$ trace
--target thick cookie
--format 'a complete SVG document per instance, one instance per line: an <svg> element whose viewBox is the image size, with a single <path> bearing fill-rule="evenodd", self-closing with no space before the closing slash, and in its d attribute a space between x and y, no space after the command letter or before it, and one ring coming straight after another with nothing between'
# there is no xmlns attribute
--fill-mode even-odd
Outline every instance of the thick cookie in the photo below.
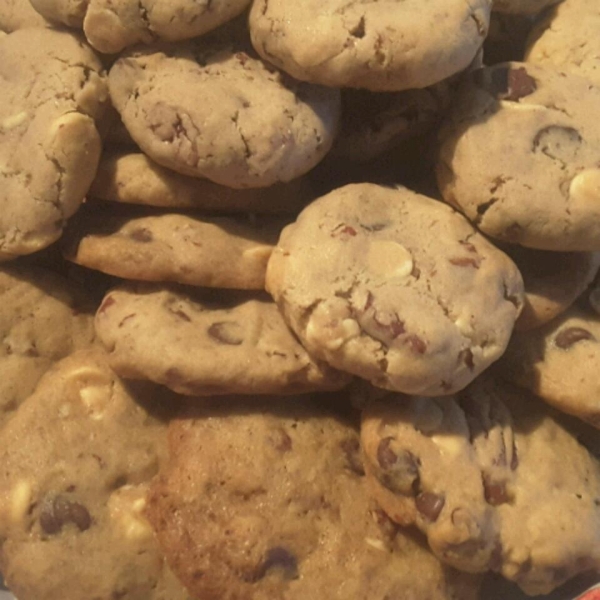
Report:
<svg viewBox="0 0 600 600"><path fill-rule="evenodd" d="M80 352L64 360L46 374L33 395L29 397L0 433L0 565L7 584L20 600L82 600L98 599L149 600L181 600L189 598L181 585L168 570L143 511L149 480L157 471L166 449L166 426L156 406L157 400L171 400L154 387L126 388L108 367L104 355L98 352Z"/></svg>
<svg viewBox="0 0 600 600"><path fill-rule="evenodd" d="M20 405L33 391L39 379L54 363L77 350L91 345L94 339L92 304L83 291L66 279L40 268L13 265L0 268L0 374L0 430L8 419Z"/></svg>
<svg viewBox="0 0 600 600"><path fill-rule="evenodd" d="M43 28L32 28L17 31L0 38L0 79L3 85L0 100L0 220L0 261L35 252L59 238L67 219L78 209L94 177L100 154L100 138L93 120L100 116L107 93L101 64L88 47L72 34Z"/></svg>
<svg viewBox="0 0 600 600"><path fill-rule="evenodd" d="M90 189L90 195L103 200L169 208L189 208L223 212L242 213L297 213L311 197L310 186L306 179L298 179L286 184L277 184L265 189L253 189L237 190L216 184L209 181L185 176L160 166L141 153L131 153L127 151L107 152L102 156L96 177Z"/></svg>
<svg viewBox="0 0 600 600"><path fill-rule="evenodd" d="M547 13L537 24L530 37L526 59L527 61L570 72L585 78L600 86L600 6L596 0L566 0Z"/></svg>
<svg viewBox="0 0 600 600"><path fill-rule="evenodd" d="M583 251L600 249L600 130L592 116L600 103L600 87L593 87L587 80L533 64L507 63L477 71L467 77L453 105L454 109L441 132L441 147L437 172L440 189L445 200L457 207L485 234L506 241L544 250Z"/></svg>
<svg viewBox="0 0 600 600"><path fill-rule="evenodd" d="M109 79L111 98L132 137L147 155L160 164L183 174L203 178L234 188L267 187L277 182L287 182L307 172L323 158L332 145L340 114L340 92L297 82L254 57L236 23L204 38L176 46L151 47L134 51L117 60L111 69Z"/></svg>
<svg viewBox="0 0 600 600"><path fill-rule="evenodd" d="M218 218L201 218L184 214L157 214L142 216L137 213L124 212L120 215L96 209L81 210L71 222L62 241L66 258L78 264L126 279L165 282L175 282L198 286L240 289L264 289L266 266L282 226L282 221L264 218L254 223L249 219Z"/></svg>
<svg viewBox="0 0 600 600"><path fill-rule="evenodd" d="M600 463L561 423L553 411L534 397L514 387L483 377L454 398L391 398L369 406L364 413L361 436L366 459L365 466L374 496L391 518L404 525L415 523L427 536L431 548L440 559L467 571L496 570L530 594L547 593L578 573L600 568Z"/></svg>
<svg viewBox="0 0 600 600"><path fill-rule="evenodd" d="M33 27L47 27L49 24L39 13L35 11L28 0L3 0L0 6L0 31L10 33L19 29Z"/></svg>
<svg viewBox="0 0 600 600"><path fill-rule="evenodd" d="M287 321L310 353L335 367L367 379L377 386L404 392L428 395L448 394L464 387L503 353L523 303L523 282L517 269L510 259L476 232L464 218L442 203L402 188L395 189L369 184L356 184L338 189L312 203L300 215L295 223L285 228L269 262L267 273L267 289L274 297Z"/></svg>
<svg viewBox="0 0 600 600"><path fill-rule="evenodd" d="M396 0L385 3L335 0L305 0L292 6L284 0L258 0L252 4L249 22L253 45L262 57L299 79L332 86L362 88L378 91L398 91L432 85L466 68L472 61L482 44L488 29L491 0L477 0L468 3L461 0L446 0L423 3L419 0Z"/></svg>
<svg viewBox="0 0 600 600"><path fill-rule="evenodd" d="M180 393L191 395L245 394L282 394L339 389L348 383L348 377L311 358L288 328L274 303L263 298L214 296L181 292L153 286L132 286L110 291L97 313L95 322L97 334L108 350L111 366L120 376L136 379L148 379L167 386Z"/></svg>
<svg viewBox="0 0 600 600"><path fill-rule="evenodd" d="M546 8L561 1L562 0L493 0L492 10L502 13L529 15L534 15Z"/></svg>
<svg viewBox="0 0 600 600"><path fill-rule="evenodd" d="M356 429L326 410L326 397L317 401L273 398L250 403L233 399L225 407L191 405L172 425L169 432L170 460L153 484L147 511L171 566L193 595L204 600L304 600L308 598L367 600L414 598L466 600L477 598L477 579L442 566L414 537L400 532L382 512L369 503L364 482L358 435Z"/></svg>

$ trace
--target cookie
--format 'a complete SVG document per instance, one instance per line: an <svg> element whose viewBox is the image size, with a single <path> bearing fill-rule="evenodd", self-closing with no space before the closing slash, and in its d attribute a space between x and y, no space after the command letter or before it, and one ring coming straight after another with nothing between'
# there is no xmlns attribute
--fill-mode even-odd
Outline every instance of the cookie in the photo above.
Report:
<svg viewBox="0 0 600 600"><path fill-rule="evenodd" d="M444 199L458 208L485 234L501 240L533 248L557 251L587 251L600 249L600 148L600 128L591 117L600 102L600 89L575 76L532 64L506 63L477 71L467 77L454 102L454 107L440 134L441 146L437 168L438 182ZM482 147L486 148L485 157L481 152Z"/></svg>
<svg viewBox="0 0 600 600"><path fill-rule="evenodd" d="M600 315L582 299L557 318L540 328L530 331L515 333L498 368L502 376L533 392L561 411L574 415L600 429L600 379L595 365L600 358Z"/></svg>
<svg viewBox="0 0 600 600"><path fill-rule="evenodd" d="M67 593L69 600L120 598L124 600L184 600L190 597L168 569L143 512L149 481L157 471L166 451L166 424L155 403L172 400L165 393L150 387L125 387L108 367L105 356L99 352L85 351L73 355L58 364L44 376L33 395L28 398L0 433L0 561L0 566L8 586L20 600L63 600Z"/></svg>
<svg viewBox="0 0 600 600"><path fill-rule="evenodd" d="M99 338L108 350L111 366L122 377L137 379L148 379L167 386L180 393L190 395L256 394L285 394L338 389L348 383L348 377L311 358L288 328L274 303L264 297L228 297L220 294L215 297L153 286L130 286L113 290L106 296L96 315L95 325Z"/></svg>
<svg viewBox="0 0 600 600"><path fill-rule="evenodd" d="M448 394L465 386L503 353L523 303L523 282L515 265L472 228L463 217L444 204L402 188L393 189L371 184L348 185L318 199L303 210L296 222L285 228L268 264L266 287L273 296L287 321L310 353L337 368L359 376L379 387L426 395Z"/></svg>
<svg viewBox="0 0 600 600"><path fill-rule="evenodd" d="M47 27L49 24L39 13L34 10L28 0L4 0L0 6L0 31L8 33L21 29L31 27Z"/></svg>
<svg viewBox="0 0 600 600"><path fill-rule="evenodd" d="M210 211L241 213L297 213L311 197L310 185L304 177L286 184L278 184L265 189L253 189L237 190L213 183L208 180L186 177L152 162L145 154L119 150L105 152L101 159L96 178L90 189L90 195L103 200L168 208L199 209Z"/></svg>
<svg viewBox="0 0 600 600"><path fill-rule="evenodd" d="M492 10L501 13L527 15L534 15L551 6L562 1L560 0L493 0Z"/></svg>
<svg viewBox="0 0 600 600"><path fill-rule="evenodd" d="M600 42L598 33L600 32L600 6L593 0L566 0L547 13L537 24L529 38L526 61L573 73L587 79L596 85L600 85Z"/></svg>
<svg viewBox="0 0 600 600"><path fill-rule="evenodd" d="M67 219L78 209L94 177L100 153L100 138L93 120L101 115L107 94L105 79L100 62L88 47L72 34L43 28L30 28L20 30L0 38L0 78L3 82L0 103L0 176L2 183L0 197L0 260L7 260L18 255L29 254L49 245L60 236Z"/></svg>
<svg viewBox="0 0 600 600"><path fill-rule="evenodd" d="M203 178L234 188L267 187L278 182L286 182L305 174L320 161L331 147L340 116L340 91L297 82L256 58L241 33L234 26L222 28L214 34L181 45L153 47L132 51L116 61L110 71L109 82L111 98L130 134L143 151L156 162L185 175Z"/></svg>
<svg viewBox="0 0 600 600"><path fill-rule="evenodd" d="M76 350L90 346L94 339L93 316L94 307L82 289L63 278L44 269L16 264L0 268L0 372L0 430L21 404L33 391L40 378L53 364Z"/></svg>
<svg viewBox="0 0 600 600"><path fill-rule="evenodd" d="M356 429L328 410L326 399L273 399L249 403L231 399L226 408L210 404L190 406L169 428L170 460L152 485L147 512L171 566L194 596L206 600L232 600L237 597L249 600L298 600L308 598L379 600L386 598L476 599L478 579L442 566L415 537L397 531L383 512L371 505L367 497Z"/></svg>
<svg viewBox="0 0 600 600"><path fill-rule="evenodd" d="M394 398L370 405L363 414L361 438L366 458L365 465L374 496L391 518L404 525L414 523L426 534L431 548L440 559L459 568L474 572L490 569L517 583L527 593L533 595L547 593L577 574L600 568L600 549L597 542L600 531L600 463L561 423L551 409L529 394L515 387L483 377L453 398Z"/></svg>
<svg viewBox="0 0 600 600"><path fill-rule="evenodd" d="M92 208L79 212L70 224L62 240L66 258L80 265L126 279L179 283L198 286L240 289L263 289L267 263L282 226L280 220L263 218L254 222L248 219L236 219L224 217L202 218L185 214L141 214L135 211L125 211L120 214Z"/></svg>
<svg viewBox="0 0 600 600"><path fill-rule="evenodd" d="M600 252L584 253L549 252L530 249L515 245L505 244L501 247L516 264L523 277L525 288L525 305L515 325L515 330L527 330L539 327L553 319L566 310L588 287L593 280L600 266Z"/></svg>

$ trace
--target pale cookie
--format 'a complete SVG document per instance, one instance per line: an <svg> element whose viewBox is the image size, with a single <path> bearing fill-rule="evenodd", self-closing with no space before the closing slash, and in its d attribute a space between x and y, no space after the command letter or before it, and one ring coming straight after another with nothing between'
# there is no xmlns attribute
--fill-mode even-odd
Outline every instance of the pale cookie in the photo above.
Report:
<svg viewBox="0 0 600 600"><path fill-rule="evenodd" d="M515 325L515 330L527 330L539 327L553 319L566 310L588 287L593 280L600 266L600 252L584 253L550 252L530 249L514 245L504 244L500 248L508 254L518 267L524 280L525 290L525 305Z"/></svg>
<svg viewBox="0 0 600 600"><path fill-rule="evenodd" d="M5 266L0 269L0 406L0 430L22 403L33 391L39 379L54 363L78 349L90 346L94 339L93 316L94 307L82 289L65 279L46 270L34 267L17 265Z"/></svg>
<svg viewBox="0 0 600 600"><path fill-rule="evenodd" d="M0 261L37 251L59 238L68 218L78 209L94 177L100 154L100 138L93 120L101 115L107 92L101 64L89 48L72 34L43 28L31 28L17 31L0 38L0 80L3 86L0 101Z"/></svg>
<svg viewBox="0 0 600 600"><path fill-rule="evenodd" d="M548 593L575 575L600 567L600 463L562 424L559 416L533 396L515 387L483 377L453 398L404 398L392 397L368 407L364 413L361 436L366 459L365 466L374 496L391 518L404 525L415 524L426 534L431 548L440 559L461 569L474 572L492 570L499 572L531 595Z"/></svg>
<svg viewBox="0 0 600 600"><path fill-rule="evenodd" d="M167 386L180 393L190 395L254 394L284 394L339 389L349 382L350 378L311 358L288 328L274 303L262 297L229 298L220 294L215 297L153 286L130 286L113 290L106 296L96 315L95 325L98 336L108 350L111 366L121 376L134 379L148 379Z"/></svg>
<svg viewBox="0 0 600 600"><path fill-rule="evenodd" d="M20 600L87 600L93 599L152 600L185 600L190 597L168 569L143 513L149 481L157 471L166 451L166 426L157 407L157 401L172 401L165 392L152 387L126 388L108 367L105 356L98 352L80 352L64 360L47 373L38 386L0 433L0 565L7 584Z"/></svg>
<svg viewBox="0 0 600 600"><path fill-rule="evenodd" d="M498 368L502 376L531 391L560 410L578 417L600 429L600 373L597 367L600 360L600 306L597 301L597 292L589 297L596 305L596 311L583 299L551 322L535 330L515 333Z"/></svg>
<svg viewBox="0 0 600 600"><path fill-rule="evenodd" d="M443 566L412 535L402 533L367 498L357 430L327 409L327 396L315 400L274 398L249 402L233 398L224 407L191 405L169 428L170 460L153 484L149 499L148 513L171 566L195 597L205 600L304 600L311 598L334 600L382 600L386 599L469 600L477 599L478 579Z"/></svg>
<svg viewBox="0 0 600 600"><path fill-rule="evenodd" d="M534 248L557 251L587 251L600 249L600 127L593 117L600 102L600 87L595 87L584 79L533 64L506 63L477 71L467 77L453 104L454 108L440 134L441 146L437 168L438 182L444 199L458 208L484 233L498 239Z"/></svg>
<svg viewBox="0 0 600 600"><path fill-rule="evenodd" d="M534 15L551 6L560 2L562 0L493 0L492 10L502 13L525 15Z"/></svg>
<svg viewBox="0 0 600 600"><path fill-rule="evenodd" d="M100 210L88 209L79 213L69 226L62 241L66 258L80 265L126 279L165 282L175 282L197 286L242 289L264 289L266 266L283 223L278 220L264 218L256 221L223 217L205 218L176 213L141 216L137 213L110 213Z"/></svg>
<svg viewBox="0 0 600 600"><path fill-rule="evenodd" d="M596 85L600 85L600 4L595 0L566 0L547 13L537 24L530 38L526 57L527 61L570 72L588 79Z"/></svg>
<svg viewBox="0 0 600 600"><path fill-rule="evenodd" d="M340 115L340 91L297 82L256 58L237 27L227 27L206 37L177 46L151 47L134 51L117 60L110 71L109 80L111 98L131 136L147 155L160 164L183 174L207 179L234 188L267 187L277 182L287 182L306 173L320 161L331 147Z"/></svg>
<svg viewBox="0 0 600 600"><path fill-rule="evenodd" d="M103 200L126 203L169 208L199 209L209 211L240 213L297 213L308 201L312 196L309 182L304 178L298 179L286 184L276 184L268 188L239 190L216 184L210 181L185 176L152 162L145 154L125 151L105 152L101 159L97 175L90 189L90 195Z"/></svg>
<svg viewBox="0 0 600 600"><path fill-rule="evenodd" d="M267 289L274 297L289 324L310 353L337 368L367 379L377 386L404 392L429 395L448 394L464 387L503 353L523 303L523 282L517 269L510 259L476 232L463 217L444 204L402 188L395 189L369 184L356 184L338 189L312 203L300 215L295 223L285 228L269 262L267 273Z"/></svg>
<svg viewBox="0 0 600 600"><path fill-rule="evenodd" d="M51 22L67 25L68 27L81 29L83 26L83 22L90 0L25 0L30 2L33 8Z"/></svg>
<svg viewBox="0 0 600 600"><path fill-rule="evenodd" d="M47 27L49 24L39 13L35 11L28 0L3 0L0 4L0 31L10 33L19 29L34 27Z"/></svg>

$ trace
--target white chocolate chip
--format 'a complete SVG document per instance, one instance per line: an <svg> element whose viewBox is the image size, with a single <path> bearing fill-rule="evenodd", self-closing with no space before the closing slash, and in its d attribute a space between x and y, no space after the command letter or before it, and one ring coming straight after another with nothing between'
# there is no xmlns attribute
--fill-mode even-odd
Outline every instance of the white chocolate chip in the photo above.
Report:
<svg viewBox="0 0 600 600"><path fill-rule="evenodd" d="M7 132L17 127L26 121L29 115L27 111L22 111L22 112L15 114L5 118L0 124L0 130L3 132Z"/></svg>
<svg viewBox="0 0 600 600"><path fill-rule="evenodd" d="M91 385L80 389L79 393L81 401L87 409L92 419L97 420L101 420L104 418L106 410L106 406L110 399L111 393L110 385Z"/></svg>
<svg viewBox="0 0 600 600"><path fill-rule="evenodd" d="M243 253L244 258L249 258L253 260L258 260L265 264L268 262L273 250L273 246L263 245L247 249Z"/></svg>
<svg viewBox="0 0 600 600"><path fill-rule="evenodd" d="M439 447L443 454L452 457L460 455L464 450L464 443L462 443L460 438L455 435L448 435L440 434L431 436L431 440Z"/></svg>
<svg viewBox="0 0 600 600"><path fill-rule="evenodd" d="M585 206L595 206L600 200L600 169L589 169L578 174L571 182L569 189L569 194L572 201L580 203Z"/></svg>
<svg viewBox="0 0 600 600"><path fill-rule="evenodd" d="M13 523L18 524L22 522L29 509L32 497L32 487L31 483L25 480L21 480L16 483L10 495L10 518Z"/></svg>
<svg viewBox="0 0 600 600"><path fill-rule="evenodd" d="M370 245L368 252L368 265L371 273L387 278L406 278L413 272L413 259L410 251L400 244L394 241L378 240L374 240Z"/></svg>
<svg viewBox="0 0 600 600"><path fill-rule="evenodd" d="M109 509L111 518L115 521L127 539L134 540L141 540L151 538L153 534L152 528L143 515L143 511L146 505L145 497L139 495L145 491L144 490L131 486L124 486L112 495L109 501Z"/></svg>
<svg viewBox="0 0 600 600"><path fill-rule="evenodd" d="M388 550L382 540L371 538L365 538L366 543L370 546L376 549L381 551L388 552Z"/></svg>

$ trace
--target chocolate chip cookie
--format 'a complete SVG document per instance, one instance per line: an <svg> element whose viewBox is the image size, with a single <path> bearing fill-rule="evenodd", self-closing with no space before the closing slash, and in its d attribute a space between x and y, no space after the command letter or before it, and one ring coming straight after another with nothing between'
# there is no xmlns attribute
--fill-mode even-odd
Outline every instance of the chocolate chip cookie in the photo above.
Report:
<svg viewBox="0 0 600 600"><path fill-rule="evenodd" d="M523 281L514 263L475 231L463 217L444 204L400 187L396 189L370 184L356 184L340 188L317 200L302 211L296 222L285 228L268 264L266 285L290 325L310 353L335 367L367 379L377 386L404 392L428 395L448 394L464 387L503 353L523 303Z"/></svg>
<svg viewBox="0 0 600 600"><path fill-rule="evenodd" d="M0 566L8 586L20 600L87 600L91 598L135 600L186 600L189 596L167 567L143 512L149 481L157 471L165 453L166 425L156 402L171 400L152 387L125 387L108 367L105 356L97 352L80 352L62 361L46 374L35 391L0 432Z"/></svg>
<svg viewBox="0 0 600 600"><path fill-rule="evenodd" d="M0 5L0 30L9 33L21 29L31 27L46 27L50 24L39 13L35 11L28 0L4 0Z"/></svg>
<svg viewBox="0 0 600 600"><path fill-rule="evenodd" d="M441 132L441 146L437 171L439 186L445 200L457 207L483 232L495 238L533 248L557 251L587 251L600 249L600 130L592 117L600 101L600 87L593 86L587 80L538 65L517 63L506 63L476 71L469 75L457 95L453 109Z"/></svg>
<svg viewBox="0 0 600 600"><path fill-rule="evenodd" d="M474 600L477 596L478 579L442 566L413 535L400 532L381 510L369 503L364 482L357 429L327 410L327 397L316 400L274 398L250 403L232 400L223 406L193 404L169 427L170 460L152 485L147 512L173 569L194 596L206 600L297 600L309 598L380 600L385 598Z"/></svg>
<svg viewBox="0 0 600 600"><path fill-rule="evenodd" d="M119 58L110 70L109 81L111 98L131 136L146 154L161 165L183 174L207 179L234 188L267 187L277 182L287 182L306 173L320 161L331 147L340 117L340 91L297 82L256 58L237 22L217 32L185 44L138 49Z"/></svg>
<svg viewBox="0 0 600 600"><path fill-rule="evenodd" d="M403 525L415 523L427 536L431 548L441 560L467 571L496 570L531 595L548 593L571 577L600 566L600 551L597 541L600 531L600 463L561 422L551 409L526 392L484 376L453 398L389 398L369 406L364 413L361 436L366 459L365 466L376 499L391 518Z"/></svg>
<svg viewBox="0 0 600 600"><path fill-rule="evenodd" d="M455 0L432 1L424 4L418 0L396 0L384 3L336 0L309 0L291 5L283 0L258 0L252 4L249 21L253 44L261 56L300 80L340 87L364 88L376 91L398 91L432 85L466 68L472 61L482 44L488 29L491 0L477 0L470 2Z"/></svg>
<svg viewBox="0 0 600 600"><path fill-rule="evenodd" d="M87 46L73 34L44 28L30 28L16 31L0 38L0 78L3 82L0 100L0 227L0 261L41 250L59 238L68 218L78 209L94 177L100 154L100 138L94 121L102 114L107 95L106 85L101 63Z"/></svg>
<svg viewBox="0 0 600 600"><path fill-rule="evenodd" d="M97 312L95 323L98 336L107 348L111 365L120 376L136 379L149 379L187 395L256 394L280 394L339 389L349 382L349 377L311 358L287 327L274 303L267 298L242 296L237 298L218 295L197 294L153 286L130 286L110 291Z"/></svg>

